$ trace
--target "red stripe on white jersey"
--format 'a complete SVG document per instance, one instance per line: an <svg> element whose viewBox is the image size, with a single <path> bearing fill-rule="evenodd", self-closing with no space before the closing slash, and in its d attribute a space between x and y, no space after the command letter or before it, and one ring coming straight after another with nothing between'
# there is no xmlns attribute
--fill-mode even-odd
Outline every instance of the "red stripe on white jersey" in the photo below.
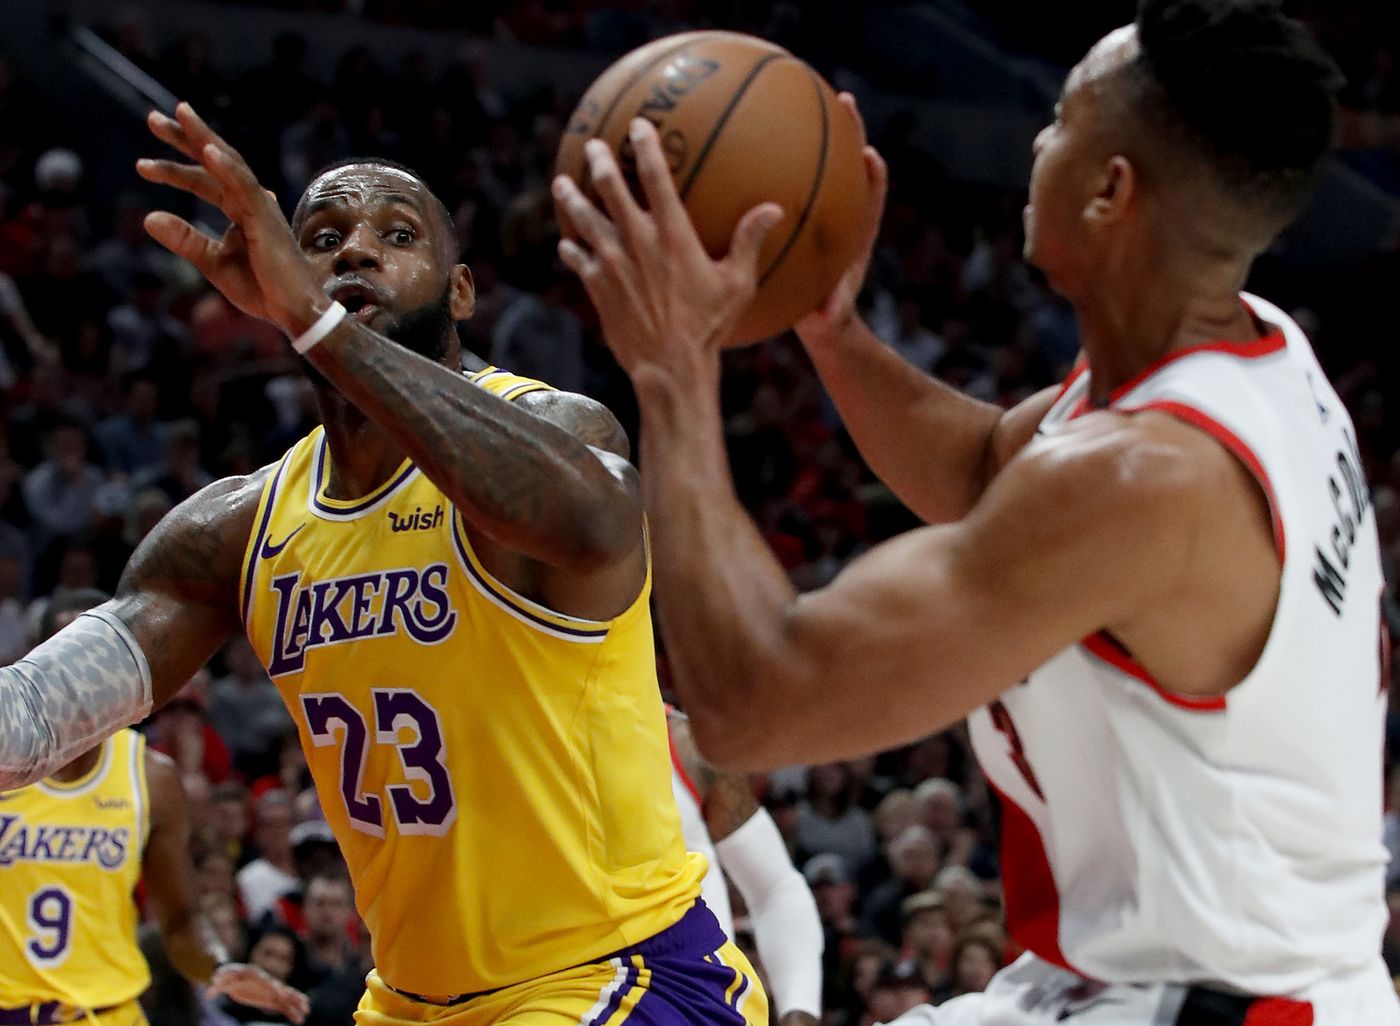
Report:
<svg viewBox="0 0 1400 1026"><path fill-rule="evenodd" d="M1008 932L1016 943L1056 966L1081 975L1065 958L1059 942L1060 898L1041 835L1033 819L989 779L989 784L998 796L1003 811L1000 863Z"/></svg>
<svg viewBox="0 0 1400 1026"><path fill-rule="evenodd" d="M1146 669L1142 667L1120 643L1103 630L1084 639L1080 645L1088 652L1147 685L1168 703L1193 712L1218 712L1227 709L1225 696L1190 696L1171 691L1162 686Z"/></svg>

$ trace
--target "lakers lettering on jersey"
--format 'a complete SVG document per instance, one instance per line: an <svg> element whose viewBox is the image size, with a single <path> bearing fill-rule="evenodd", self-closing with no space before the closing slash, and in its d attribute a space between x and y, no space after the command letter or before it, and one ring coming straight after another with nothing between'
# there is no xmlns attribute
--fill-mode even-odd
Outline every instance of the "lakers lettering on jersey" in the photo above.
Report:
<svg viewBox="0 0 1400 1026"><path fill-rule="evenodd" d="M137 911L132 895L141 874L142 853L150 826L143 737L134 731L123 730L104 742L96 766L84 777L67 783L50 779L0 796L0 1008L16 1008L55 1001L77 1008L101 1008L131 1000L145 990L150 981L148 966L136 943Z"/></svg>
<svg viewBox="0 0 1400 1026"><path fill-rule="evenodd" d="M347 859L381 979L402 991L446 996L493 989L594 960L650 937L676 922L695 899L704 861L686 855L667 781L668 741L655 673L648 582L629 609L606 623L561 615L513 592L489 573L474 553L465 524L446 496L408 460L372 494L351 501L327 495L331 456L319 428L289 450L266 485L246 554L242 601L247 634L296 719L322 805ZM506 400L549 386L489 368L471 379Z"/></svg>

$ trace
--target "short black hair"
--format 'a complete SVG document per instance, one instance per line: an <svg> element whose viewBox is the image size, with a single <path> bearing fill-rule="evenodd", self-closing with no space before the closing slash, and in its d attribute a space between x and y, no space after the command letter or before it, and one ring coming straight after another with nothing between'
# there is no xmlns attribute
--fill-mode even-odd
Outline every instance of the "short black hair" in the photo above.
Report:
<svg viewBox="0 0 1400 1026"><path fill-rule="evenodd" d="M1338 68L1298 21L1285 15L1278 0L1141 0L1136 24L1139 52L1126 68L1136 88L1132 99L1153 127L1205 160L1225 194L1255 214L1272 236L1299 213L1333 140L1337 94L1344 80Z"/></svg>
<svg viewBox="0 0 1400 1026"><path fill-rule="evenodd" d="M384 168L396 171L414 178L423 188L432 201L434 214L439 220L438 229L444 233L455 251L455 221L449 209L428 183L425 177L412 167L390 158L382 157L351 157L335 161L321 168L312 175L309 183L314 183L328 173L350 166L367 166ZM294 229L303 220L306 195L305 190L298 201L292 219Z"/></svg>

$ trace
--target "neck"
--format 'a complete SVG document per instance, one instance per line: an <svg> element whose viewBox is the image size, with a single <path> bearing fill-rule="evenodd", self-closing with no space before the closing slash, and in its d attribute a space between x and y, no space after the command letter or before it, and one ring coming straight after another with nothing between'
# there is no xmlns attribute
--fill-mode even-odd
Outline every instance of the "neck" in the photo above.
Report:
<svg viewBox="0 0 1400 1026"><path fill-rule="evenodd" d="M330 469L327 491L332 498L353 499L366 495L388 480L402 463L406 454L391 438L366 417L360 410L329 386L318 386L316 390L317 403L330 452Z"/></svg>
<svg viewBox="0 0 1400 1026"><path fill-rule="evenodd" d="M50 778L56 781L66 783L77 780L94 769L98 763L102 750L102 746L98 745L79 756L53 773Z"/></svg>
<svg viewBox="0 0 1400 1026"><path fill-rule="evenodd" d="M1126 259L1107 261L1111 270L1105 283L1070 299L1079 321L1082 346L1090 368L1090 399L1095 406L1106 405L1110 393L1174 351L1216 341L1249 341L1259 336L1257 325L1238 297L1248 271L1248 262L1198 256L1167 258L1132 265Z"/></svg>

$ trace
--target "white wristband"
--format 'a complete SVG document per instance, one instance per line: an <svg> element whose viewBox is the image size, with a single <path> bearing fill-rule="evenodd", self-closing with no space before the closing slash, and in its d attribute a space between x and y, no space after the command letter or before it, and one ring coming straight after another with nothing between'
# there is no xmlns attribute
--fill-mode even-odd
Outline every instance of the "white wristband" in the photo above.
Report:
<svg viewBox="0 0 1400 1026"><path fill-rule="evenodd" d="M339 302L335 300L308 329L292 341L292 348L299 354L304 354L317 345L335 329L347 314L346 308Z"/></svg>

